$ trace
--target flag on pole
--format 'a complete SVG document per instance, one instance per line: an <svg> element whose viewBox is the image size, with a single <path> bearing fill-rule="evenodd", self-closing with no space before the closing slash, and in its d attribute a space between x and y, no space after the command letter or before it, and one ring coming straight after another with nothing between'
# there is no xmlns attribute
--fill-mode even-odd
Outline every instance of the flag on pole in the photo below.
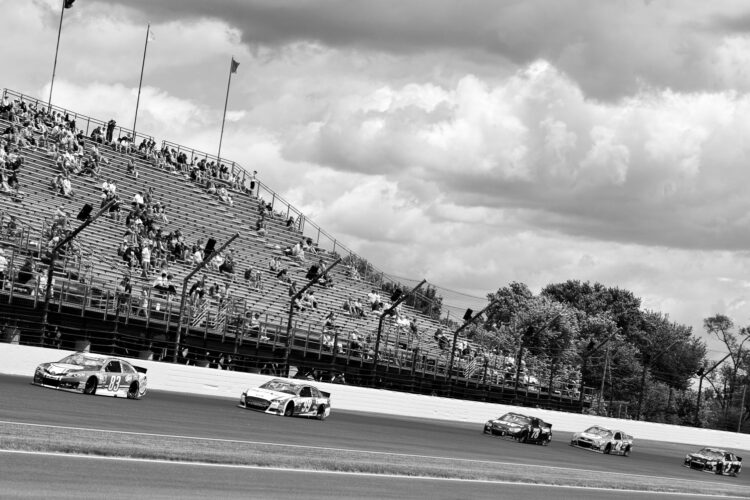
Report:
<svg viewBox="0 0 750 500"><path fill-rule="evenodd" d="M149 31L148 37L148 41L151 42L155 41L154 31Z"/></svg>
<svg viewBox="0 0 750 500"><path fill-rule="evenodd" d="M75 1L76 0L64 0L64 7L65 9L69 9L72 8Z"/></svg>
<svg viewBox="0 0 750 500"><path fill-rule="evenodd" d="M233 57L231 63L230 73L236 73L239 65L239 62L235 61Z"/></svg>

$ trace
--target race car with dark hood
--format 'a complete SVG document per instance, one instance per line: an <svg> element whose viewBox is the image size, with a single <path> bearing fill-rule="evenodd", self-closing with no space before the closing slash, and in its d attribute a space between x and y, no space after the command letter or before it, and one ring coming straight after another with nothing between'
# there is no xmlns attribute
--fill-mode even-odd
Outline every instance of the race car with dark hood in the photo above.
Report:
<svg viewBox="0 0 750 500"><path fill-rule="evenodd" d="M632 450L633 442L633 437L620 430L612 430L598 426L593 426L580 433L575 433L572 437L570 445L606 454L615 454L625 456L629 456Z"/></svg>
<svg viewBox="0 0 750 500"><path fill-rule="evenodd" d="M311 385L280 379L273 379L256 388L249 388L241 394L239 406L243 408L277 415L313 417L323 421L330 415L331 407L331 397L330 393L322 391Z"/></svg>
<svg viewBox="0 0 750 500"><path fill-rule="evenodd" d="M524 443L533 443L547 445L551 441L552 433L552 425L538 418L517 413L510 412L495 419L489 420L485 423L483 433L498 436L505 436L513 438Z"/></svg>
<svg viewBox="0 0 750 500"><path fill-rule="evenodd" d="M41 364L36 368L32 383L39 386L93 395L99 395L117 397L126 397L130 399L139 399L147 393L147 384L146 369L132 365L127 361L114 357L86 352L77 352L66 357L59 361Z"/></svg>
<svg viewBox="0 0 750 500"><path fill-rule="evenodd" d="M736 476L740 473L742 466L742 458L727 450L715 448L706 447L695 452L687 454L684 460L683 466L696 470L722 475Z"/></svg>

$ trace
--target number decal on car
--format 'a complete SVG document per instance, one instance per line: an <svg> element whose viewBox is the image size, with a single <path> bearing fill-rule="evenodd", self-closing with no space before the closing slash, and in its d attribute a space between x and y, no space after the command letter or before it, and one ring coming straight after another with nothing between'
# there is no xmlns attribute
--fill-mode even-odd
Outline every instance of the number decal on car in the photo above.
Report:
<svg viewBox="0 0 750 500"><path fill-rule="evenodd" d="M119 390L121 380L121 376L112 376L109 381L108 390L112 392L115 392Z"/></svg>
<svg viewBox="0 0 750 500"><path fill-rule="evenodd" d="M540 428L534 428L531 437L531 439L537 439L540 433Z"/></svg>

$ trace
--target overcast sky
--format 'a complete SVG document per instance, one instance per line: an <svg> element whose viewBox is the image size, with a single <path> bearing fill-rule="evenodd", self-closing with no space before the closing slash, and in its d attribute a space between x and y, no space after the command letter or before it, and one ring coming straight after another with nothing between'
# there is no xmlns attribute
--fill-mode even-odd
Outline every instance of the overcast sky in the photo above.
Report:
<svg viewBox="0 0 750 500"><path fill-rule="evenodd" d="M230 56L241 63L232 83L222 154L249 168L326 230L383 270L480 297L512 281L526 282L536 293L546 284L577 278L629 289L642 298L645 308L661 311L701 332L702 318L721 312L743 325L750 324L750 218L748 190L750 107L750 5L746 0L714 2L702 0L607 1L297 0L79 0L65 13L53 103L124 125L132 123L146 27L150 21L156 40L149 44L138 130L214 153L217 148ZM61 0L0 0L0 85L47 99Z"/></svg>

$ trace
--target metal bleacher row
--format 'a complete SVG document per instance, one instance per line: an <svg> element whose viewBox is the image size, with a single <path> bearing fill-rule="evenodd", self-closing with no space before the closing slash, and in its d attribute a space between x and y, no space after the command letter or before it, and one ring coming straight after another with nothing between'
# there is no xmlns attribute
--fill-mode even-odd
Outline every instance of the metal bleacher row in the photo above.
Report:
<svg viewBox="0 0 750 500"><path fill-rule="evenodd" d="M166 333L177 323L181 283L195 265L178 260L169 263L168 271L178 289L177 300L155 292L150 285L161 271L157 270L142 278L140 268L130 269L116 251L126 231L124 220L134 194L153 189L152 198L165 206L169 224L160 224L163 234L179 229L189 245L212 238L221 244L236 234L240 236L230 245L235 267L234 277L205 267L189 284L205 274L207 287L218 282L229 286L231 298L220 302L210 300L201 308L188 308L184 321L186 336L219 337L228 343L225 351L237 353L242 341L277 348L286 343L285 335L289 314L288 285L279 281L267 264L276 255L298 286L305 285L307 269L320 260L328 267L338 258L340 249L324 249L322 245L302 263L282 251L306 237L303 215L287 206L273 206L264 235L255 230L260 205L278 200L275 194L264 200L256 190L228 188L234 205L225 204L182 172L172 173L137 153L122 153L107 145L98 145L105 159L100 178L72 175L73 198L58 196L50 185L59 172L54 154L43 148L21 148L25 161L18 175L21 193L15 196L0 195L2 216L15 215L23 230L14 243L3 233L6 256L11 262L10 280L28 256L35 260L38 275L44 272L45 233L56 210L62 206L73 218L85 203L99 209L102 181L115 180L124 211L119 221L103 215L77 237L78 255L60 259L55 270L53 302L59 308L70 305L99 311L103 316L143 324L147 329L163 325ZM353 279L343 264L330 270L333 287L314 286L319 310L294 313L292 321L292 349L317 350L319 359L325 348L321 340L323 317L330 311L337 312L337 327L331 355L364 361L373 359L372 349L379 318L375 312L359 318L349 314L341 307L348 297L358 297L368 310L367 292L379 286L366 279ZM419 334L410 338L392 317L385 320L379 356L382 362L438 375L445 375L450 354L432 335L441 326L439 318L432 318L404 304L403 315L418 319ZM472 359L457 355L455 365L457 375L503 385L509 379L505 362L496 358L482 369L473 369ZM132 295L124 305L117 298L117 285L124 276L132 278ZM248 284L242 276L249 267L262 274L262 291ZM247 332L248 317L256 312L261 315L261 329L257 332ZM133 158L139 172L137 179L127 172L127 161ZM363 348L356 350L349 348L355 332ZM84 116L87 136L92 123L104 123ZM0 117L0 131L12 124ZM11 286L2 293L25 293ZM286 224L289 215L297 215L293 225ZM32 292L37 302L43 290ZM86 137L86 151L94 143Z"/></svg>

